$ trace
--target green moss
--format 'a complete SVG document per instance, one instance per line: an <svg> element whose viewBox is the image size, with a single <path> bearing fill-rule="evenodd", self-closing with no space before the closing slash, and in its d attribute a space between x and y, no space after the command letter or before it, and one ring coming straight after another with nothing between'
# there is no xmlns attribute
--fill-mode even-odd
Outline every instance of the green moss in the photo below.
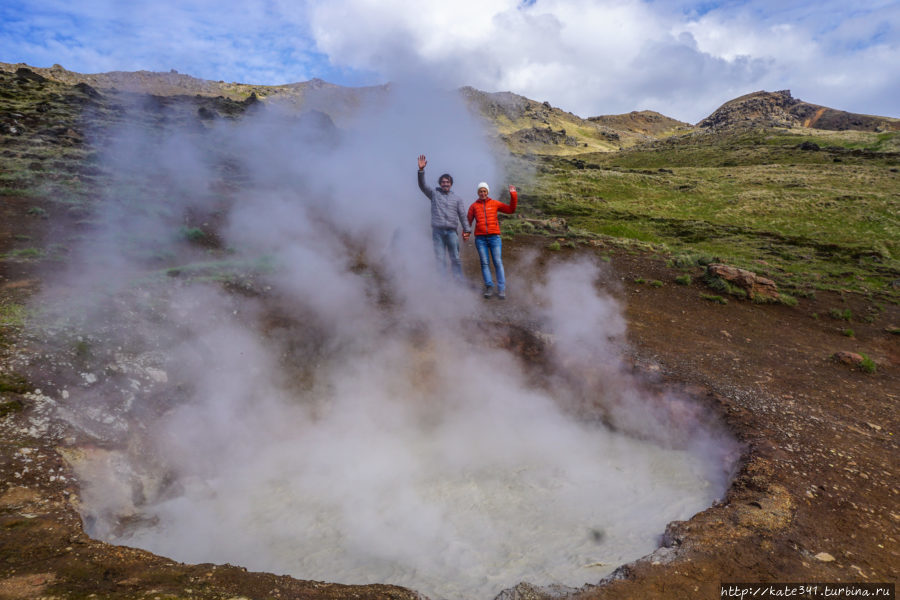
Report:
<svg viewBox="0 0 900 600"><path fill-rule="evenodd" d="M0 326L10 326L21 327L24 325L27 315L27 309L22 305L14 303L0 303Z"/></svg>

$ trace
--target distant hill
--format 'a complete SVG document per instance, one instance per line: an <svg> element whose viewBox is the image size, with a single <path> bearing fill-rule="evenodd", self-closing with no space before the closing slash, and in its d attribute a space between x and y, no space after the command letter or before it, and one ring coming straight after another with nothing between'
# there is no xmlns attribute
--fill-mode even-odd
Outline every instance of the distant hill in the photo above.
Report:
<svg viewBox="0 0 900 600"><path fill-rule="evenodd" d="M496 127L501 137L514 153L567 154L602 151L611 151L670 135L680 130L690 130L690 125L650 111L635 112L623 115L592 117L586 119L552 106L547 102L538 102L510 92L487 93L468 86L460 90L471 106Z"/></svg>
<svg viewBox="0 0 900 600"><path fill-rule="evenodd" d="M512 152L522 154L569 155L593 152L609 152L697 131L727 131L733 128L757 127L810 128L829 130L900 131L900 119L856 114L812 104L793 98L788 90L773 92L758 91L729 101L695 126L649 110L621 114L582 118L570 112L509 92L484 92L471 87L462 87L460 93L472 110L494 128L498 139ZM49 80L70 85L85 85L100 91L144 93L159 96L186 96L199 101L203 98L216 98L219 103L230 102L277 101L304 111L319 111L326 114L339 126L354 115L361 106L384 101L391 86L346 87L315 79L303 82L272 86L205 80L176 72L122 71L93 74L80 74L55 65L49 68L32 67L25 64L0 63L0 70L13 73L23 69Z"/></svg>
<svg viewBox="0 0 900 600"><path fill-rule="evenodd" d="M837 131L851 130L866 131L900 131L900 119L851 113L805 102L793 97L788 89L774 92L759 91L739 97L724 104L709 116L698 123L698 128L717 129L736 127L798 127Z"/></svg>
<svg viewBox="0 0 900 600"><path fill-rule="evenodd" d="M499 139L514 152L565 155L585 152L612 151L669 135L689 125L650 111L585 119L550 105L508 92L488 93L464 86L459 91L471 108L495 128ZM32 67L23 63L0 63L0 71L14 72L24 68L49 80L70 85L87 85L96 90L143 93L160 96L220 97L230 101L245 102L255 99L282 102L303 110L316 110L326 113L339 125L363 104L384 100L390 85L363 87L344 87L316 79L304 82L272 86L205 80L176 72L122 71L93 74L81 74L57 65L48 68Z"/></svg>
<svg viewBox="0 0 900 600"><path fill-rule="evenodd" d="M634 111L625 114L589 117L587 120L614 130L627 131L651 137L660 137L682 132L693 127L689 123L678 121L654 111L646 110L642 111Z"/></svg>
<svg viewBox="0 0 900 600"><path fill-rule="evenodd" d="M116 90L122 92L144 93L159 96L190 96L219 97L242 102L254 97L261 100L274 99L303 110L317 110L326 113L339 123L343 118L351 116L363 103L375 101L386 96L387 85L353 88L332 84L319 79L314 79L304 82L272 86L205 80L176 72L156 72L144 71L128 72L118 71L94 74L83 74L68 70L57 64L49 68L32 67L23 63L13 64L0 62L0 70L10 72L25 68L49 80L73 85L86 84L98 90Z"/></svg>

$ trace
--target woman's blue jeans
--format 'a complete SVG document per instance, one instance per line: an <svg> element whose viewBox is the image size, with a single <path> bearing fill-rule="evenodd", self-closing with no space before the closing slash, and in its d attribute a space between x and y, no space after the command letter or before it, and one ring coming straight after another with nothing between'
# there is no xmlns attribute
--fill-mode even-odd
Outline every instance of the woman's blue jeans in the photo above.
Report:
<svg viewBox="0 0 900 600"><path fill-rule="evenodd" d="M501 249L502 243L500 235L494 234L490 235L481 235L475 236L475 244L479 256L484 284L488 287L492 287L493 283L492 281L489 260L489 255L493 263L496 276L498 291L505 291L505 276L502 262Z"/></svg>

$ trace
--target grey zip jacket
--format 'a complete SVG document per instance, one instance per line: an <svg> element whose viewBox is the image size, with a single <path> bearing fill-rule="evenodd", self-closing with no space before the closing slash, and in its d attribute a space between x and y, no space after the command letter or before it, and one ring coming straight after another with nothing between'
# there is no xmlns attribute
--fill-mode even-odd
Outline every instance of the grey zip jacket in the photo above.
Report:
<svg viewBox="0 0 900 600"><path fill-rule="evenodd" d="M445 194L440 187L431 188L426 185L424 170L418 170L418 185L424 195L431 200L431 226L435 228L456 230L458 222L462 227L464 232L470 233L471 229L467 221L467 209L462 198L455 194L452 190Z"/></svg>

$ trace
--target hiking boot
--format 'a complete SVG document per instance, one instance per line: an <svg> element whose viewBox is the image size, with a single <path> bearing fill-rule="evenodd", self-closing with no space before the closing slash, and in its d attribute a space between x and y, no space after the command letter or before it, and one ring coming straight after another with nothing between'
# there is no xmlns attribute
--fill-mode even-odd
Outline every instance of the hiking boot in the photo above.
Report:
<svg viewBox="0 0 900 600"><path fill-rule="evenodd" d="M506 294L505 290L499 290L498 293L498 298L501 300L505 300L506 298Z"/></svg>
<svg viewBox="0 0 900 600"><path fill-rule="evenodd" d="M486 298L491 298L493 294L493 287L491 286L485 286L483 290L483 297Z"/></svg>

